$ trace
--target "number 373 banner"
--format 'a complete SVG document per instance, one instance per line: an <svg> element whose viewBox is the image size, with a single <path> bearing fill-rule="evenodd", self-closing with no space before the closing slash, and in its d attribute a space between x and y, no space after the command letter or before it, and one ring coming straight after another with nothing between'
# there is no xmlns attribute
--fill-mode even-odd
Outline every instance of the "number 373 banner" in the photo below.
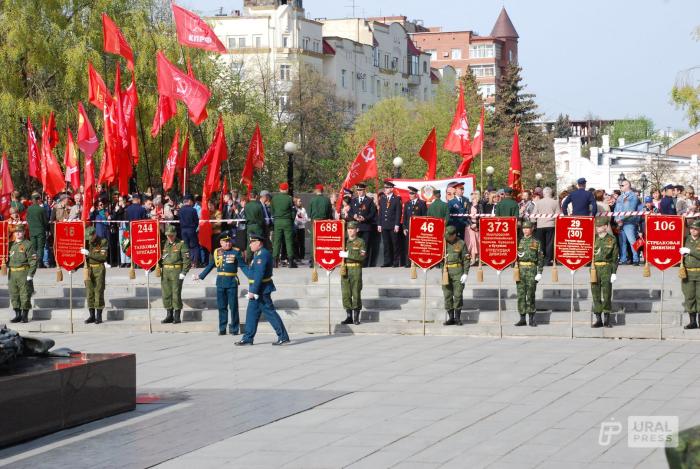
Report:
<svg viewBox="0 0 700 469"><path fill-rule="evenodd" d="M682 256L678 250L683 246L684 236L684 220L682 216L662 215L655 215L651 214L646 216L646 238L644 250L644 256L648 263L663 271L681 262Z"/></svg>
<svg viewBox="0 0 700 469"><path fill-rule="evenodd" d="M479 219L479 235L481 250L481 259L483 263L499 271L503 270L509 265L516 261L517 257L517 225L515 217L487 217Z"/></svg>

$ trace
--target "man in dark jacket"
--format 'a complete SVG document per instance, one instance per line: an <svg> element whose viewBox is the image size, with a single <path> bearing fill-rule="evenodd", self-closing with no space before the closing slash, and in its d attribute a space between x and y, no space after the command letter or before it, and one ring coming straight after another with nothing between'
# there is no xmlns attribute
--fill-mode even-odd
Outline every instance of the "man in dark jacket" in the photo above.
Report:
<svg viewBox="0 0 700 469"><path fill-rule="evenodd" d="M586 178L579 178L577 181L578 189L567 196L562 203L562 212L565 216L569 214L568 207L570 203L572 207L571 215L578 216L595 216L597 212L597 205L594 197L592 193L586 190Z"/></svg>
<svg viewBox="0 0 700 469"><path fill-rule="evenodd" d="M401 225L401 218L402 208L401 199L393 193L394 189L394 184L386 179L384 182L384 193L380 199L378 231L381 234L383 246L383 262L382 267L399 267L400 261L399 232Z"/></svg>
<svg viewBox="0 0 700 469"><path fill-rule="evenodd" d="M189 256L191 260L191 264L196 267L199 265L199 243L198 239L199 217L196 210L193 206L193 199L191 195L186 195L183 200L183 204L179 211L179 216L182 239L189 251Z"/></svg>
<svg viewBox="0 0 700 469"><path fill-rule="evenodd" d="M410 222L411 218L415 216L425 216L427 212L427 206L425 202L418 197L418 189L412 186L408 186L409 200L404 204L403 213L403 228L404 240L405 240L403 248L406 261L404 265L406 267L410 267L411 263L408 259L408 246Z"/></svg>
<svg viewBox="0 0 700 469"><path fill-rule="evenodd" d="M38 257L38 267L44 267L42 262L46 240L46 233L49 228L49 221L45 209L40 205L41 197L38 193L32 193L32 204L27 210L26 220L29 228L30 237L30 241L34 250Z"/></svg>
<svg viewBox="0 0 700 469"><path fill-rule="evenodd" d="M357 197L351 200L350 217L353 220L358 222L358 227L359 235L365 243L365 246L369 246L371 238L371 234L376 228L376 207L373 200L366 195L366 186L364 183L356 184ZM369 266L370 256L366 256L364 263L365 268Z"/></svg>

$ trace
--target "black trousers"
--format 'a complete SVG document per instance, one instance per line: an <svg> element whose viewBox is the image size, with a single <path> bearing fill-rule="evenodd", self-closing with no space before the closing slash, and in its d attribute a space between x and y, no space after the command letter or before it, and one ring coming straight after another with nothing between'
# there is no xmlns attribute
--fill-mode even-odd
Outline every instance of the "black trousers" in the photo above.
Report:
<svg viewBox="0 0 700 469"><path fill-rule="evenodd" d="M400 252L399 235L392 229L388 229L382 228L381 236L383 247L383 266L399 265L400 257Z"/></svg>
<svg viewBox="0 0 700 469"><path fill-rule="evenodd" d="M536 231L537 239L539 240L543 250L545 261L545 265L549 264L553 260L554 254L554 246L555 227L549 227L547 228L538 228Z"/></svg>
<svg viewBox="0 0 700 469"><path fill-rule="evenodd" d="M295 228L294 239L295 258L299 260L303 260L305 256L305 228Z"/></svg>

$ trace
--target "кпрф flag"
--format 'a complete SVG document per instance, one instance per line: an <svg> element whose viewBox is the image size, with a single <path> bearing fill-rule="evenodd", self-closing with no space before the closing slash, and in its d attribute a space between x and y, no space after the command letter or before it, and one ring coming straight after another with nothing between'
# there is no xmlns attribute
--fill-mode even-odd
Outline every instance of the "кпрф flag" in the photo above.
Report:
<svg viewBox="0 0 700 469"><path fill-rule="evenodd" d="M214 52L225 53L227 48L224 45L218 38L210 26L197 15L173 3L172 9L176 27L178 42L182 45L206 50Z"/></svg>

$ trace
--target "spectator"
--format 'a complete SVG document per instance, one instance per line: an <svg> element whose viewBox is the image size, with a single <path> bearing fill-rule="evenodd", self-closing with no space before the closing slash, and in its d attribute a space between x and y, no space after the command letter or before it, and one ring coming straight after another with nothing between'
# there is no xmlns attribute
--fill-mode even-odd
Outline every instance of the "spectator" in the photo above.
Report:
<svg viewBox="0 0 700 469"><path fill-rule="evenodd" d="M541 217L536 217L536 236L539 241L544 253L545 259L545 265L551 265L553 258L553 250L555 226L556 219L554 217L560 213L560 208L558 202L552 198L552 189L546 186L542 191L542 199L538 200L534 203L533 215L545 215Z"/></svg>
<svg viewBox="0 0 700 469"><path fill-rule="evenodd" d="M193 198L187 194L184 198L183 203L179 211L180 226L182 238L188 248L191 261L194 267L200 267L200 256L199 252L200 248L197 234L199 227L199 217L193 205Z"/></svg>
<svg viewBox="0 0 700 469"><path fill-rule="evenodd" d="M639 254L632 246L637 239L638 235L639 216L635 215L621 216L619 215L614 218L620 230L619 238L620 252L620 264L629 263L628 258L628 244L632 254L632 262L634 266L639 266ZM620 185L622 192L621 196L617 199L614 212L636 212L639 207L639 200L634 192L631 188L629 181L626 180Z"/></svg>
<svg viewBox="0 0 700 469"><path fill-rule="evenodd" d="M577 181L578 187L575 191L568 195L562 202L562 210L565 214L570 213L576 216L595 216L597 209L596 201L594 199L593 194L586 190L586 178L579 178ZM571 209L569 212L569 205L571 205Z"/></svg>
<svg viewBox="0 0 700 469"><path fill-rule="evenodd" d="M677 215L683 215L686 213L688 204L685 195L685 189L683 185L678 185L674 187L675 195L676 200L675 203Z"/></svg>
<svg viewBox="0 0 700 469"><path fill-rule="evenodd" d="M55 203L51 211L50 222L63 221L67 220L69 213L69 209L67 206L67 202L68 198L67 194L61 194L57 203Z"/></svg>
<svg viewBox="0 0 700 469"><path fill-rule="evenodd" d="M663 189L664 194L662 199L659 205L659 213L666 215L676 215L677 213L675 205L675 201L673 197L674 186L668 183Z"/></svg>
<svg viewBox="0 0 700 469"><path fill-rule="evenodd" d="M49 221L45 210L40 204L41 198L38 193L33 193L32 198L33 204L27 210L26 220L28 225L30 236L30 240L33 247L39 258L38 263L38 267L44 267L43 256L46 240L46 234L49 229Z"/></svg>
<svg viewBox="0 0 700 469"><path fill-rule="evenodd" d="M131 221L148 219L147 211L141 203L141 196L137 193L133 194L131 199L131 203L125 210L125 220L131 222Z"/></svg>
<svg viewBox="0 0 700 469"><path fill-rule="evenodd" d="M302 204L301 198L295 197L294 202L296 209L296 214L294 220L295 232L294 241L295 257L298 262L305 258L305 241L306 225L309 221L309 218L305 209Z"/></svg>
<svg viewBox="0 0 700 469"><path fill-rule="evenodd" d="M109 222L111 218L109 209L103 200L98 200L91 209L90 214L90 220L92 221L95 228L96 235L100 238L107 239L109 244L111 236Z"/></svg>
<svg viewBox="0 0 700 469"><path fill-rule="evenodd" d="M81 192L76 192L73 197L74 203L70 208L68 213L67 220L74 221L81 220L82 216L83 202Z"/></svg>

